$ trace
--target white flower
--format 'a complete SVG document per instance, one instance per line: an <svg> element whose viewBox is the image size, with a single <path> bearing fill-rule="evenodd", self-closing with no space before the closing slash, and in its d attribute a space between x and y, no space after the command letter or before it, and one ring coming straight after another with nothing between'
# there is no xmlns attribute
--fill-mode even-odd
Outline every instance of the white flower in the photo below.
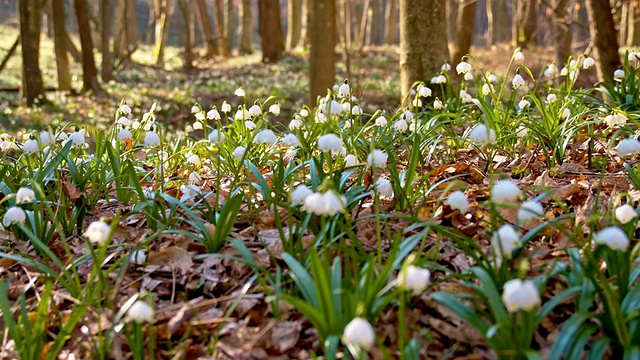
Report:
<svg viewBox="0 0 640 360"><path fill-rule="evenodd" d="M245 95L246 95L244 90L240 87L235 90L234 95L238 96L239 97L245 97Z"/></svg>
<svg viewBox="0 0 640 360"><path fill-rule="evenodd" d="M464 90L460 90L459 95L459 96L463 103L468 103L472 102L473 99L471 95L469 94Z"/></svg>
<svg viewBox="0 0 640 360"><path fill-rule="evenodd" d="M268 111L274 115L277 116L279 115L281 110L279 105L277 104L273 104L269 107Z"/></svg>
<svg viewBox="0 0 640 360"><path fill-rule="evenodd" d="M483 124L477 124L474 128L469 131L468 136L474 144L481 145L487 145L493 143L495 140L495 132Z"/></svg>
<svg viewBox="0 0 640 360"><path fill-rule="evenodd" d="M557 68L555 64L553 63L546 68L543 74L546 77L551 77L557 73Z"/></svg>
<svg viewBox="0 0 640 360"><path fill-rule="evenodd" d="M26 213L22 208L15 206L8 208L3 218L3 226L9 226L15 223L24 223L26 219Z"/></svg>
<svg viewBox="0 0 640 360"><path fill-rule="evenodd" d="M242 146L239 146L235 148L233 154L236 159L242 159L246 151L246 148Z"/></svg>
<svg viewBox="0 0 640 360"><path fill-rule="evenodd" d="M69 141L72 141L74 146L81 146L85 144L85 131L86 130L82 129L81 130L73 132L69 137Z"/></svg>
<svg viewBox="0 0 640 360"><path fill-rule="evenodd" d="M225 134L221 131L217 129L215 129L209 133L208 138L212 143L216 144L224 142L225 136Z"/></svg>
<svg viewBox="0 0 640 360"><path fill-rule="evenodd" d="M627 224L628 223L632 220L637 217L637 213L635 209L630 205L629 204L625 204L620 206L615 209L615 216L618 221L623 224Z"/></svg>
<svg viewBox="0 0 640 360"><path fill-rule="evenodd" d="M375 119L375 125L384 127L385 126L386 126L388 122L387 121L386 117L385 117L382 115Z"/></svg>
<svg viewBox="0 0 640 360"><path fill-rule="evenodd" d="M502 297L503 302L508 312L512 313L521 310L529 311L541 304L541 300L539 292L534 283L530 280L523 281L519 279L508 280L504 285L504 291Z"/></svg>
<svg viewBox="0 0 640 360"><path fill-rule="evenodd" d="M577 60L573 59L569 62L569 68L576 68L577 64Z"/></svg>
<svg viewBox="0 0 640 360"><path fill-rule="evenodd" d="M444 63L441 67L441 71L450 71L451 69L451 65L447 63Z"/></svg>
<svg viewBox="0 0 640 360"><path fill-rule="evenodd" d="M458 190L449 194L447 198L446 203L448 205L453 209L457 210L463 214L467 213L469 209L469 202L465 195L462 191Z"/></svg>
<svg viewBox="0 0 640 360"><path fill-rule="evenodd" d="M326 123L328 120L327 116L323 113L318 111L315 117L315 122L320 123Z"/></svg>
<svg viewBox="0 0 640 360"><path fill-rule="evenodd" d="M494 74L491 74L487 75L487 81L490 83L494 83L498 82L498 77Z"/></svg>
<svg viewBox="0 0 640 360"><path fill-rule="evenodd" d="M147 146L154 146L160 144L160 138L156 132L154 131L148 131L144 139L144 144Z"/></svg>
<svg viewBox="0 0 640 360"><path fill-rule="evenodd" d="M93 222L89 225L83 235L88 238L91 243L98 243L99 245L103 245L109 240L110 232L111 234L111 229L110 225L103 221L99 220Z"/></svg>
<svg viewBox="0 0 640 360"><path fill-rule="evenodd" d="M289 129L294 130L299 128L302 126L302 122L299 120L294 118L294 119L291 120L289 124Z"/></svg>
<svg viewBox="0 0 640 360"><path fill-rule="evenodd" d="M341 104L334 100L332 100L328 105L327 103L328 109L328 111L324 111L330 115L336 115L340 114L343 110L345 108ZM347 106L350 106L350 104L346 102Z"/></svg>
<svg viewBox="0 0 640 360"><path fill-rule="evenodd" d="M309 114L308 110L303 108L299 111L299 115L304 118L304 117L308 117L309 115Z"/></svg>
<svg viewBox="0 0 640 360"><path fill-rule="evenodd" d="M585 57L583 61L583 69L589 69L589 68L594 66L595 65L595 61L594 59L590 57Z"/></svg>
<svg viewBox="0 0 640 360"><path fill-rule="evenodd" d="M275 134L272 130L266 129L264 129L257 133L254 139L254 143L259 144L264 144L273 145L277 142L277 138Z"/></svg>
<svg viewBox="0 0 640 360"><path fill-rule="evenodd" d="M202 192L199 186L193 185L192 184L188 185L179 187L183 194L180 199L180 202L185 202L201 194L202 194Z"/></svg>
<svg viewBox="0 0 640 360"><path fill-rule="evenodd" d="M432 90L429 88L423 85L420 85L418 88L418 93L420 97L430 97L432 94Z"/></svg>
<svg viewBox="0 0 640 360"><path fill-rule="evenodd" d="M223 102L223 104L221 106L221 110L223 113L227 113L231 112L231 105L229 103L225 102Z"/></svg>
<svg viewBox="0 0 640 360"><path fill-rule="evenodd" d="M200 113L200 109L197 105L193 105L191 109L191 113L194 114L198 113L199 111Z"/></svg>
<svg viewBox="0 0 640 360"><path fill-rule="evenodd" d="M472 66L468 63L465 61L461 61L456 67L456 72L459 74L464 74L468 73L473 70Z"/></svg>
<svg viewBox="0 0 640 360"><path fill-rule="evenodd" d="M187 133L195 131L194 130L194 129L192 125L188 124L187 124L185 128L185 130Z"/></svg>
<svg viewBox="0 0 640 360"><path fill-rule="evenodd" d="M530 102L528 100L524 99L523 99L518 103L518 107L522 110L530 106Z"/></svg>
<svg viewBox="0 0 640 360"><path fill-rule="evenodd" d="M565 109L564 107L563 113L562 111L561 117L566 119L567 118L571 115L571 111L567 106Z"/></svg>
<svg viewBox="0 0 640 360"><path fill-rule="evenodd" d="M292 204L293 205L299 205L304 203L306 198L313 194L313 192L310 188L303 184L300 184L302 185L298 185L291 193L290 196Z"/></svg>
<svg viewBox="0 0 640 360"><path fill-rule="evenodd" d="M260 106L256 104L255 104L251 106L248 111L251 116L257 116L262 114L262 110Z"/></svg>
<svg viewBox="0 0 640 360"><path fill-rule="evenodd" d="M343 145L342 140L335 134L330 133L321 136L318 140L318 145L319 149L323 152L332 151L337 151L341 149Z"/></svg>
<svg viewBox="0 0 640 360"><path fill-rule="evenodd" d="M357 165L358 161L356 156L352 154L350 154L345 157L345 167L348 167Z"/></svg>
<svg viewBox="0 0 640 360"><path fill-rule="evenodd" d="M375 332L371 324L365 318L356 317L346 325L342 338L343 342L355 345L364 350L370 349L375 344Z"/></svg>
<svg viewBox="0 0 640 360"><path fill-rule="evenodd" d="M340 212L343 212L345 208L346 200L343 195L338 195L335 191L331 190L324 193L313 193L305 198L303 209L304 211L311 212L317 215L321 215L332 216Z"/></svg>
<svg viewBox="0 0 640 360"><path fill-rule="evenodd" d="M438 84L443 84L447 83L447 79L446 76L442 75L439 75L434 79L433 83Z"/></svg>
<svg viewBox="0 0 640 360"><path fill-rule="evenodd" d="M626 138L621 141L616 148L617 151L620 156L624 156L632 154L640 154L640 142L636 139L630 138Z"/></svg>
<svg viewBox="0 0 640 360"><path fill-rule="evenodd" d="M631 53L630 51L628 55L628 59L631 63L631 61L638 60L639 56L640 55L636 52L632 51Z"/></svg>
<svg viewBox="0 0 640 360"><path fill-rule="evenodd" d="M567 68L566 66L561 69L563 70L560 70L560 76L565 76L569 75L569 68Z"/></svg>
<svg viewBox="0 0 640 360"><path fill-rule="evenodd" d="M192 127L194 131L195 130L202 130L203 128L203 123L198 121L199 122L194 122Z"/></svg>
<svg viewBox="0 0 640 360"><path fill-rule="evenodd" d="M190 155L186 160L187 162L196 166L196 167L200 167L201 165L201 161L198 155L196 154L192 154L194 155Z"/></svg>
<svg viewBox="0 0 640 360"><path fill-rule="evenodd" d="M556 102L558 99L556 94L550 93L552 94L548 94L546 98L548 103L551 103L549 104Z"/></svg>
<svg viewBox="0 0 640 360"><path fill-rule="evenodd" d="M418 294L424 291L428 287L431 278L431 274L429 270L413 265L407 265L404 269L400 271L397 281L398 281L398 285L401 289L408 290L412 291L414 294Z"/></svg>
<svg viewBox="0 0 640 360"><path fill-rule="evenodd" d="M138 300L131 305L127 312L127 318L132 321L139 323L143 323L145 322L150 323L154 321L154 311L152 307L148 303L144 301Z"/></svg>
<svg viewBox="0 0 640 360"><path fill-rule="evenodd" d="M351 109L351 104L349 102L345 102L341 104L341 112L346 114L350 113Z"/></svg>
<svg viewBox="0 0 640 360"><path fill-rule="evenodd" d="M542 205L537 201L533 200L529 200L522 203L521 207L518 211L518 220L524 223L532 219L538 218L544 215L544 210Z"/></svg>
<svg viewBox="0 0 640 360"><path fill-rule="evenodd" d="M369 166L374 167L385 167L387 163L388 159L388 155L383 151L378 149L374 149L368 156L367 158L367 162Z"/></svg>
<svg viewBox="0 0 640 360"><path fill-rule="evenodd" d="M143 265L146 261L147 257L145 249L137 249L132 252L129 257L129 261L134 264L139 265Z"/></svg>
<svg viewBox="0 0 640 360"><path fill-rule="evenodd" d="M469 81L473 80L474 78L473 73L469 72L464 74L464 80Z"/></svg>
<svg viewBox="0 0 640 360"><path fill-rule="evenodd" d="M613 114L607 115L604 120L604 122L608 125L606 126L612 127L620 125L626 124L627 120L627 118L624 114L620 113L615 113Z"/></svg>
<svg viewBox="0 0 640 360"><path fill-rule="evenodd" d="M614 80L619 80L623 78L624 78L625 74L624 70L620 69L618 69L614 71L613 76Z"/></svg>
<svg viewBox="0 0 640 360"><path fill-rule="evenodd" d="M210 110L207 113L207 119L212 120L219 120L221 119L221 115L215 108Z"/></svg>
<svg viewBox="0 0 640 360"><path fill-rule="evenodd" d="M240 107L236 112L234 116L234 119L237 120L247 120L251 119L251 115L244 107Z"/></svg>
<svg viewBox="0 0 640 360"><path fill-rule="evenodd" d="M520 62L524 60L525 58L524 54L520 49L516 49L515 53L514 54L514 60Z"/></svg>
<svg viewBox="0 0 640 360"><path fill-rule="evenodd" d="M482 92L484 96L486 96L490 95L493 90L493 87L488 83L484 83L482 87Z"/></svg>
<svg viewBox="0 0 640 360"><path fill-rule="evenodd" d="M33 139L28 139L23 145L22 149L23 153L28 154L26 155L35 153L39 151L39 146L37 141Z"/></svg>
<svg viewBox="0 0 640 360"><path fill-rule="evenodd" d="M20 203L30 202L35 200L35 192L31 189L24 187L20 187L16 193L16 201L15 199L16 204L22 204Z"/></svg>
<svg viewBox="0 0 640 360"><path fill-rule="evenodd" d="M352 115L357 116L362 115L363 113L362 109L357 105L355 105L351 110Z"/></svg>
<svg viewBox="0 0 640 360"><path fill-rule="evenodd" d="M53 135L48 131L44 131L40 133L40 142L42 146L48 145L49 144L53 142Z"/></svg>
<svg viewBox="0 0 640 360"><path fill-rule="evenodd" d="M408 129L408 125L406 121L403 119L401 119L394 123L393 128L398 131L403 132L407 130Z"/></svg>
<svg viewBox="0 0 640 360"><path fill-rule="evenodd" d="M205 114L202 112L198 112L194 115L196 120L201 121L205 120Z"/></svg>
<svg viewBox="0 0 640 360"><path fill-rule="evenodd" d="M509 179L505 179L497 182L491 189L491 200L495 202L500 203L516 202L520 199L521 193L520 189L513 181Z"/></svg>
<svg viewBox="0 0 640 360"><path fill-rule="evenodd" d="M118 132L117 137L119 140L123 141L127 139L133 139L133 136L131 132L127 129L123 129Z"/></svg>
<svg viewBox="0 0 640 360"><path fill-rule="evenodd" d="M189 179L189 183L194 185L198 185L202 184L202 179L200 175L196 172L191 172L188 179Z"/></svg>
<svg viewBox="0 0 640 360"><path fill-rule="evenodd" d="M283 137L282 142L282 143L289 146L296 147L300 146L300 143L296 135L291 133L288 134Z"/></svg>
<svg viewBox="0 0 640 360"><path fill-rule="evenodd" d="M412 104L414 107L418 107L418 108L422 107L423 103L422 102L419 98L412 100Z"/></svg>
<svg viewBox="0 0 640 360"><path fill-rule="evenodd" d="M342 98L347 97L350 95L350 88L348 83L349 82L345 80L345 82L341 85L340 86L338 90L338 96Z"/></svg>
<svg viewBox="0 0 640 360"><path fill-rule="evenodd" d="M126 115L132 114L131 113L131 108L127 104L123 104L120 108L121 112Z"/></svg>
<svg viewBox="0 0 640 360"><path fill-rule="evenodd" d="M526 86L525 82L523 78L520 74L516 74L513 79L512 81L512 85L514 89L516 89L521 88Z"/></svg>
<svg viewBox="0 0 640 360"><path fill-rule="evenodd" d="M603 244L614 250L626 251L629 245L629 240L626 234L620 228L616 226L612 226L601 230L594 235L594 240L596 244Z"/></svg>
<svg viewBox="0 0 640 360"><path fill-rule="evenodd" d="M436 110L440 110L444 108L444 106L441 100L436 98L433 104L433 108Z"/></svg>
<svg viewBox="0 0 640 360"><path fill-rule="evenodd" d="M375 185L376 189L381 196L386 197L392 197L393 195L393 188L391 183L390 180L382 178L378 178L380 179L376 180Z"/></svg>
<svg viewBox="0 0 640 360"><path fill-rule="evenodd" d="M493 252L496 257L501 258L505 257L507 258L511 258L513 251L517 249L522 245L520 240L520 236L515 230L513 226L506 224L501 227L493 234L491 243Z"/></svg>

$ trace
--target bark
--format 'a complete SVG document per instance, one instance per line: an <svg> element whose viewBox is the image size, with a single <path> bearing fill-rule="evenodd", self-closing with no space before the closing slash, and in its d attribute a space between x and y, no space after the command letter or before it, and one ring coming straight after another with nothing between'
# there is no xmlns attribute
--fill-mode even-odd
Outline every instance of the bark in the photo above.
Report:
<svg viewBox="0 0 640 360"><path fill-rule="evenodd" d="M385 13L385 21L387 25L386 28L385 38L387 44L395 44L398 32L397 9L397 3L393 0L388 0L387 7Z"/></svg>
<svg viewBox="0 0 640 360"><path fill-rule="evenodd" d="M556 46L555 62L558 68L561 68L567 61L569 56L571 56L571 43L572 37L570 29L570 22L568 18L568 7L569 3L568 0L556 0L554 4L554 20L553 35Z"/></svg>
<svg viewBox="0 0 640 360"><path fill-rule="evenodd" d="M259 31L261 39L262 57L262 63L275 63L280 59L284 46L283 33L281 23L279 0L262 0L258 2L259 8Z"/></svg>
<svg viewBox="0 0 640 360"><path fill-rule="evenodd" d="M35 102L43 97L44 93L43 82L39 62L40 27L41 11L40 0L19 0L20 33L22 56L22 85L20 94L20 98L25 101L27 106L32 106Z"/></svg>
<svg viewBox="0 0 640 360"><path fill-rule="evenodd" d="M232 54L233 52L235 41L236 20L235 18L236 14L234 0L226 0L226 7L225 20L226 28L224 36L226 40L227 48L227 53Z"/></svg>
<svg viewBox="0 0 640 360"><path fill-rule="evenodd" d="M117 59L122 57L126 52L126 31L127 26L126 15L126 0L115 0L114 13L113 11L112 19L114 34L115 34L113 50L113 57Z"/></svg>
<svg viewBox="0 0 640 360"><path fill-rule="evenodd" d="M310 7L309 0L301 0L301 26L300 41L300 45L304 48L308 48L310 41L309 33L310 15Z"/></svg>
<svg viewBox="0 0 640 360"><path fill-rule="evenodd" d="M510 27L510 23L509 20L513 18L509 13L507 5L506 0L491 0L494 4L493 10L494 18L494 43L500 43L509 42L511 32L509 31Z"/></svg>
<svg viewBox="0 0 640 360"><path fill-rule="evenodd" d="M301 30L302 16L302 0L288 0L287 17L287 27L286 50L289 51L295 49L300 41Z"/></svg>
<svg viewBox="0 0 640 360"><path fill-rule="evenodd" d="M111 57L110 39L111 37L111 27L112 23L111 18L111 0L102 0L101 13L101 51L102 57L101 66L101 74L103 82L107 82L113 79L113 63Z"/></svg>
<svg viewBox="0 0 640 360"><path fill-rule="evenodd" d="M87 92L91 91L96 92L101 92L97 77L97 71L93 51L93 44L91 28L90 24L89 11L87 0L74 0L75 8L81 45L83 76L83 91Z"/></svg>
<svg viewBox="0 0 640 360"><path fill-rule="evenodd" d="M68 91L72 90L71 75L70 76L68 55L67 32L65 26L65 12L64 3L60 1L52 1L52 8L54 31L54 42L56 57L56 65L58 81L58 89L61 91Z"/></svg>
<svg viewBox="0 0 640 360"><path fill-rule="evenodd" d="M136 0L126 0L126 18L127 28L126 26L127 34L127 48L129 52L135 47L139 40L138 22L137 21Z"/></svg>
<svg viewBox="0 0 640 360"><path fill-rule="evenodd" d="M471 46L473 37L473 33L476 15L477 1L473 1L469 2L460 2L459 6L457 22L457 30L458 28L456 39L453 45L453 59L452 63L457 64L463 56L469 53Z"/></svg>
<svg viewBox="0 0 640 360"><path fill-rule="evenodd" d="M326 94L327 90L333 86L335 79L335 59L336 55L335 51L336 39L336 0L309 0L311 16L309 26L310 52L310 104L311 106L316 105L317 97Z"/></svg>
<svg viewBox="0 0 640 360"><path fill-rule="evenodd" d="M600 81L604 81L612 77L613 72L621 65L619 54L619 49L615 27L609 0L586 0L586 4L589 18L589 26L595 50L595 58L597 62L597 76Z"/></svg>
<svg viewBox="0 0 640 360"><path fill-rule="evenodd" d="M386 24L385 19L385 0L372 0L372 20L370 24L371 31L370 42L373 45L381 45L384 43L385 27Z"/></svg>
<svg viewBox="0 0 640 360"><path fill-rule="evenodd" d="M628 45L631 46L640 44L640 7L637 2L633 2L632 5L630 24L629 35L627 41Z"/></svg>
<svg viewBox="0 0 640 360"><path fill-rule="evenodd" d="M447 42L446 23L446 0L400 0L400 70L402 99L406 99L413 83L417 81L427 81L439 70L443 63L449 61L449 51Z"/></svg>
<svg viewBox="0 0 640 360"><path fill-rule="evenodd" d="M249 54L253 53L253 22L252 7L251 0L241 0L241 20L240 33L239 50L240 54Z"/></svg>
<svg viewBox="0 0 640 360"><path fill-rule="evenodd" d="M191 70L193 67L193 41L191 11L190 2L187 0L178 0L178 6L180 9L184 24L183 40L184 50L184 62L183 66L184 70Z"/></svg>
<svg viewBox="0 0 640 360"><path fill-rule="evenodd" d="M0 72L2 72L6 66L10 59L16 51L21 42L21 37L19 33L17 37L5 56L0 63Z"/></svg>
<svg viewBox="0 0 640 360"><path fill-rule="evenodd" d="M495 44L496 38L494 21L493 0L486 0L486 7L485 9L487 17L487 23L486 46L487 48L491 48Z"/></svg>
<svg viewBox="0 0 640 360"><path fill-rule="evenodd" d="M162 67L164 64L164 51L169 28L170 5L169 0L154 0L154 12L156 17L155 32L155 38L154 55L156 59L156 66Z"/></svg>
<svg viewBox="0 0 640 360"><path fill-rule="evenodd" d="M201 29L206 51L205 57L209 57L214 56L219 54L219 52L213 29L205 1L206 0L195 0L196 14L200 28Z"/></svg>
<svg viewBox="0 0 640 360"><path fill-rule="evenodd" d="M447 33L449 38L453 39L457 39L458 23L457 25L458 13L460 8L459 4L461 0L446 0L446 19Z"/></svg>
<svg viewBox="0 0 640 360"><path fill-rule="evenodd" d="M518 9L516 39L517 46L524 48L527 48L536 43L537 31L537 0L519 0L520 5Z"/></svg>
<svg viewBox="0 0 640 360"><path fill-rule="evenodd" d="M224 25L224 5L223 0L216 0L215 5L216 3L216 21L218 36L219 41L222 54L223 57L229 57L229 52L226 38L224 35L225 28Z"/></svg>

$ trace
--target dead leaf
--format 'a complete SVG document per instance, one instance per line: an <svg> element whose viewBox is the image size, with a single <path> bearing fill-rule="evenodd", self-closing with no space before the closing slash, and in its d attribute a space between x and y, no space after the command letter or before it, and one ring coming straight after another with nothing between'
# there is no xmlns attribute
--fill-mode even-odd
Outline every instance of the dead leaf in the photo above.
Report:
<svg viewBox="0 0 640 360"><path fill-rule="evenodd" d="M271 331L271 344L279 353L283 353L294 347L298 341L302 328L301 322L297 321L280 321L275 325Z"/></svg>
<svg viewBox="0 0 640 360"><path fill-rule="evenodd" d="M67 179L63 179L62 183L63 187L63 192L67 198L74 202L80 197L84 194L78 189Z"/></svg>
<svg viewBox="0 0 640 360"><path fill-rule="evenodd" d="M191 270L193 266L193 262L190 254L183 248L175 246L171 246L158 252L151 252L149 255L146 271L151 272L155 271L165 266L173 270L178 270L182 273L185 274Z"/></svg>

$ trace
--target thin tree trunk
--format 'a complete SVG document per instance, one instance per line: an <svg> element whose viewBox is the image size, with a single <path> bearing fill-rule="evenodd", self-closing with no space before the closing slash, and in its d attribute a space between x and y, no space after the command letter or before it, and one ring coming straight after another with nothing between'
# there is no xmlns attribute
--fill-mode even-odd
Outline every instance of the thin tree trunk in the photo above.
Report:
<svg viewBox="0 0 640 360"><path fill-rule="evenodd" d="M397 12L397 5L395 0L389 0L388 3L385 14L386 30L385 38L387 44L395 44L397 36L398 31Z"/></svg>
<svg viewBox="0 0 640 360"><path fill-rule="evenodd" d="M184 62L183 66L184 70L188 71L193 69L193 38L192 33L191 8L188 0L178 0L178 6L180 9L183 18L184 24L183 42L184 48Z"/></svg>
<svg viewBox="0 0 640 360"><path fill-rule="evenodd" d="M21 37L19 34L3 59L0 63L0 72L2 72L6 66L10 59L16 51L21 42Z"/></svg>
<svg viewBox="0 0 640 360"><path fill-rule="evenodd" d="M71 76L69 69L69 63L67 45L67 32L65 26L65 12L64 3L60 1L52 1L52 10L54 30L54 42L56 57L56 65L58 81L58 89L61 91L68 91L72 90Z"/></svg>
<svg viewBox="0 0 640 360"><path fill-rule="evenodd" d="M370 33L371 31L370 43L373 45L381 45L384 43L385 27L386 24L385 19L385 0L373 0L372 5L372 20L370 23Z"/></svg>
<svg viewBox="0 0 640 360"><path fill-rule="evenodd" d="M71 38L68 31L65 35L67 40L67 45L69 53L72 57L75 62L80 63L82 62L82 55Z"/></svg>
<svg viewBox="0 0 640 360"><path fill-rule="evenodd" d="M336 0L310 0L310 10L311 16L309 25L310 53L309 61L310 65L310 93L309 104L312 106L316 105L317 97L325 95L328 89L333 86L335 79L335 60L336 30Z"/></svg>
<svg viewBox="0 0 640 360"><path fill-rule="evenodd" d="M128 53L135 47L136 47L139 40L138 22L137 21L136 0L126 0L126 16L127 28L126 26L127 34L127 41L128 39L127 47Z"/></svg>
<svg viewBox="0 0 640 360"><path fill-rule="evenodd" d="M74 0L81 45L83 74L83 92L93 91L95 93L101 92L97 77L97 71L93 51L93 45L89 14L89 10L87 0Z"/></svg>
<svg viewBox="0 0 640 360"><path fill-rule="evenodd" d="M262 63L274 63L279 60L284 49L284 44L283 33L281 23L279 0L262 0L258 2L259 8L259 31L261 39L262 57Z"/></svg>
<svg viewBox="0 0 640 360"><path fill-rule="evenodd" d="M111 27L112 23L111 18L111 0L102 0L101 13L101 55L102 53L101 71L102 81L107 82L113 79L113 65L111 57L110 41L111 35Z"/></svg>
<svg viewBox="0 0 640 360"><path fill-rule="evenodd" d="M619 47L617 41L617 36L609 0L586 0L587 9L589 18L589 25L591 34L595 49L595 57L598 62L597 70L597 74L599 81L604 81L612 77L613 72L621 65L619 54Z"/></svg>
<svg viewBox="0 0 640 360"><path fill-rule="evenodd" d="M219 52L213 29L205 1L206 0L195 0L196 14L200 28L201 29L206 51L205 57L209 57L219 55Z"/></svg>
<svg viewBox="0 0 640 360"><path fill-rule="evenodd" d="M231 55L233 53L235 41L235 29L237 28L236 23L235 15L236 13L235 9L234 0L226 0L226 7L225 20L226 28L224 36L225 36L227 47L227 54Z"/></svg>
<svg viewBox="0 0 640 360"><path fill-rule="evenodd" d="M477 2L475 1L465 3L460 1L459 5L457 23L457 34L455 42L453 44L453 54L452 63L456 64L461 61L461 58L469 53L471 46L476 14Z"/></svg>
<svg viewBox="0 0 640 360"><path fill-rule="evenodd" d="M446 0L400 0L400 63L401 95L403 100L408 99L409 92L413 83L417 81L428 81L450 57L447 41L447 36L445 23L446 19Z"/></svg>
<svg viewBox="0 0 640 360"><path fill-rule="evenodd" d="M26 106L32 106L35 102L43 97L44 91L42 76L39 63L40 28L41 12L40 0L19 0L20 35L22 54L22 85L20 95L21 99L26 102Z"/></svg>
<svg viewBox="0 0 640 360"><path fill-rule="evenodd" d="M556 46L555 62L559 69L567 62L569 56L571 56L571 43L572 37L570 29L570 23L568 17L568 10L569 0L556 0L554 7L554 19L553 35Z"/></svg>
<svg viewBox="0 0 640 360"><path fill-rule="evenodd" d="M492 48L495 42L496 33L495 35L494 21L493 0L486 0L486 7L487 21L486 44L486 48Z"/></svg>
<svg viewBox="0 0 640 360"><path fill-rule="evenodd" d="M301 0L288 0L287 17L287 21L288 25L287 28L286 51L290 51L297 47L300 40L302 18L302 14L301 10L302 5Z"/></svg>
<svg viewBox="0 0 640 360"><path fill-rule="evenodd" d="M310 41L309 33L310 15L310 7L309 0L301 0L301 23L300 42L300 46L304 48L308 48Z"/></svg>
<svg viewBox="0 0 640 360"><path fill-rule="evenodd" d="M229 57L229 50L227 44L227 40L224 34L225 29L224 22L224 5L223 0L216 0L215 4L216 6L215 12L216 14L216 22L219 41L222 54L223 57Z"/></svg>
<svg viewBox="0 0 640 360"><path fill-rule="evenodd" d="M507 5L506 0L491 0L494 4L493 10L494 20L494 42L498 44L508 42L511 40L509 38L511 33L509 19L514 18L509 13Z"/></svg>
<svg viewBox="0 0 640 360"><path fill-rule="evenodd" d="M112 20L114 27L114 33L115 35L113 49L113 57L116 59L122 58L126 52L126 40L127 42L126 33L127 35L126 2L128 0L115 0L114 12L112 16Z"/></svg>
<svg viewBox="0 0 640 360"><path fill-rule="evenodd" d="M156 61L156 66L161 67L164 65L164 52L167 35L168 35L170 6L169 0L154 0L154 4L156 20L155 27L155 39L154 54Z"/></svg>
<svg viewBox="0 0 640 360"><path fill-rule="evenodd" d="M241 17L240 36L239 51L241 55L249 54L253 53L253 24L252 7L251 0L241 0Z"/></svg>

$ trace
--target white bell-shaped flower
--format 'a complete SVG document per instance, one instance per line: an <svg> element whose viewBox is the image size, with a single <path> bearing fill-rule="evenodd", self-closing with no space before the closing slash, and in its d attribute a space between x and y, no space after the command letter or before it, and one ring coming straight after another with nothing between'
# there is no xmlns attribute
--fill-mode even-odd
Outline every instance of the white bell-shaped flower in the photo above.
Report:
<svg viewBox="0 0 640 360"><path fill-rule="evenodd" d="M541 300L539 292L534 283L530 280L523 281L519 279L508 280L504 285L504 289L502 297L503 302L508 312L512 313L521 310L530 311L541 304Z"/></svg>

